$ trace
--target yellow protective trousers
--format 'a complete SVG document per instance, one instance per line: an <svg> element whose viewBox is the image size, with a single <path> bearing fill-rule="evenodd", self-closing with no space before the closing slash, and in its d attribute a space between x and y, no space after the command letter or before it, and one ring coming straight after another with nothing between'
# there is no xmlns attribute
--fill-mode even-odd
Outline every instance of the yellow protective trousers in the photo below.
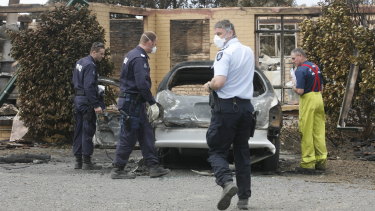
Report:
<svg viewBox="0 0 375 211"><path fill-rule="evenodd" d="M308 168L312 169L319 168L325 168L327 157L327 152L325 138L325 114L323 101L322 97L321 92L310 92L300 96L299 113L299 129L302 134L301 147L302 159L300 165L303 168Z"/></svg>

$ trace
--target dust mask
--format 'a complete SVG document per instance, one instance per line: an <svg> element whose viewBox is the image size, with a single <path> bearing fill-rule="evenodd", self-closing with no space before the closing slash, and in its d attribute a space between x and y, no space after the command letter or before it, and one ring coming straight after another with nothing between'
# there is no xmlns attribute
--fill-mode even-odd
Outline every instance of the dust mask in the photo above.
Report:
<svg viewBox="0 0 375 211"><path fill-rule="evenodd" d="M213 39L215 45L219 48L223 48L224 47L225 39L226 38L221 38L217 35L215 35L214 37L214 41Z"/></svg>
<svg viewBox="0 0 375 211"><path fill-rule="evenodd" d="M151 53L153 54L156 53L157 49L157 47L155 45L152 49Z"/></svg>

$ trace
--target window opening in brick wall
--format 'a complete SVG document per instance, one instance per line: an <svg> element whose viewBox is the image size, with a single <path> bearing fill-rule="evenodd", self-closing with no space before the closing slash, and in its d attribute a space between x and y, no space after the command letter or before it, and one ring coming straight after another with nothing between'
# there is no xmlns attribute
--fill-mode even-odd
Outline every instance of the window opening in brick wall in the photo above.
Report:
<svg viewBox="0 0 375 211"><path fill-rule="evenodd" d="M290 56L290 51L301 45L301 37L299 33L299 25L304 19L313 17L318 15L303 16L297 15L263 15L256 17L256 58L259 63L260 70L263 71L272 84L279 99L284 104L298 104L298 96L286 85L291 79L289 72L293 65Z"/></svg>
<svg viewBox="0 0 375 211"><path fill-rule="evenodd" d="M114 77L119 78L121 72L121 68L125 54L129 51L136 47L139 43L139 39L143 32L143 20L142 16L137 16L126 14L110 13L110 44L111 58L114 65Z"/></svg>
<svg viewBox="0 0 375 211"><path fill-rule="evenodd" d="M199 19L195 20L170 20L170 28L171 62L171 67L172 67L181 62L188 61L209 60L210 41L209 30L209 19Z"/></svg>

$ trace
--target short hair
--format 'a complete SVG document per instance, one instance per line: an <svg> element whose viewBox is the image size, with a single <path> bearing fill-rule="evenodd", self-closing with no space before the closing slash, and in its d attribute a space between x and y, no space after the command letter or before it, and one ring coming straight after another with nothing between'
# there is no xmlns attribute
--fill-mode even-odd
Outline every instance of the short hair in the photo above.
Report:
<svg viewBox="0 0 375 211"><path fill-rule="evenodd" d="M140 41L141 44L144 44L148 42L149 41L155 42L153 41L155 41L157 36L156 35L154 32L150 31L148 31L144 32L141 36Z"/></svg>
<svg viewBox="0 0 375 211"><path fill-rule="evenodd" d="M231 30L233 30L233 35L236 35L235 29L233 24L228 20L222 20L218 22L217 22L214 27L216 30L216 28L220 28L225 29L228 33Z"/></svg>
<svg viewBox="0 0 375 211"><path fill-rule="evenodd" d="M296 48L292 50L291 53L291 54L300 55L306 58L307 58L307 56L305 52L302 48Z"/></svg>
<svg viewBox="0 0 375 211"><path fill-rule="evenodd" d="M105 47L103 43L99 42L94 42L91 47L91 48L90 52L94 52L93 51L97 52L101 49L105 49Z"/></svg>

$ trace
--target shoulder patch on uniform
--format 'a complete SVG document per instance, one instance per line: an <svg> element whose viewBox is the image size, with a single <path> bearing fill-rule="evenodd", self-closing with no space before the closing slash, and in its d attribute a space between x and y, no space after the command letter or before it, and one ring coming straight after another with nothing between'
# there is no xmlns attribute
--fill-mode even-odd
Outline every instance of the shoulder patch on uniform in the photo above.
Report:
<svg viewBox="0 0 375 211"><path fill-rule="evenodd" d="M219 52L216 57L217 61L218 61L222 58L223 54L223 52Z"/></svg>
<svg viewBox="0 0 375 211"><path fill-rule="evenodd" d="M78 64L76 64L76 68L80 73L82 70L82 65Z"/></svg>
<svg viewBox="0 0 375 211"><path fill-rule="evenodd" d="M139 54L143 57L145 57L145 55L143 54Z"/></svg>
<svg viewBox="0 0 375 211"><path fill-rule="evenodd" d="M147 69L148 67L146 63L144 63L144 68Z"/></svg>
<svg viewBox="0 0 375 211"><path fill-rule="evenodd" d="M126 56L123 62L125 65L127 63L128 59Z"/></svg>

